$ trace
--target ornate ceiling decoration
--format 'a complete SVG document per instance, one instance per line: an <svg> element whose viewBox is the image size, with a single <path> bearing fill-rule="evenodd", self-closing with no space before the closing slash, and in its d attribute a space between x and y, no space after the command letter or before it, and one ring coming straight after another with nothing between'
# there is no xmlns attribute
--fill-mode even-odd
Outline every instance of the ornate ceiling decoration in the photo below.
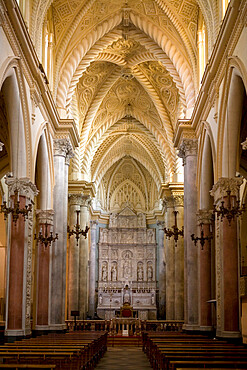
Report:
<svg viewBox="0 0 247 370"><path fill-rule="evenodd" d="M142 173L144 183L153 183L152 196L157 195L162 183L172 181L179 165L173 143L174 128L178 119L186 117L192 109L197 92L198 81L197 37L199 13L202 13L208 33L209 46L213 44L217 22L215 18L215 0L42 0L34 0L31 27L31 35L39 51L40 47L40 19L44 19L47 11L52 15L55 40L54 49L54 61L53 92L58 108L67 112L67 117L76 119L80 136L80 147L73 160L72 169L80 172L83 179L95 182L97 187L101 182L107 187L105 197L114 192L107 178L114 171L114 176L122 179L122 167L118 164L128 161ZM154 202L148 199L147 187L136 189L133 180L129 179L125 189L132 186L132 190L147 211ZM108 198L106 207L110 208L111 202Z"/></svg>

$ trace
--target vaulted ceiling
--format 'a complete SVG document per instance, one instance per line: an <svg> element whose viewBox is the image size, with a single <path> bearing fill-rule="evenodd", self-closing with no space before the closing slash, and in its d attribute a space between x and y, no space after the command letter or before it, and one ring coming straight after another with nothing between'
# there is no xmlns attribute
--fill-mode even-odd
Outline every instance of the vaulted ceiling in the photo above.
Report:
<svg viewBox="0 0 247 370"><path fill-rule="evenodd" d="M187 117L193 107L198 89L198 65L197 34L199 17L203 18L207 32L209 51L212 46L216 30L215 8L217 0L45 0L34 0L30 32L38 52L42 55L42 29L45 21L54 37L53 47L54 59L52 78L53 94L59 110L65 116L76 120L80 136L80 147L74 159L73 169L77 169L79 178L95 182L96 186L104 193L105 208L109 210L117 206L110 206L109 195L115 193L112 187L117 170L124 183L123 168L134 169L142 178L143 186L135 184L143 195L142 210L147 211L154 207L153 195L158 196L162 183L176 180L179 164L173 144L174 129L177 119Z"/></svg>

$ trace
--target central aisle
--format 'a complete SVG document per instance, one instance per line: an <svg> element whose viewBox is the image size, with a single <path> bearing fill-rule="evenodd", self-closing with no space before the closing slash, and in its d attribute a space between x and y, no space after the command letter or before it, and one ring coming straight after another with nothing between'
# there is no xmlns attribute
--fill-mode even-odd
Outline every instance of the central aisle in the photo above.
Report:
<svg viewBox="0 0 247 370"><path fill-rule="evenodd" d="M148 370L152 369L148 360L141 347L107 347L107 351L102 359L101 359L96 367L97 370L101 369L104 370L123 370L121 369L128 370Z"/></svg>

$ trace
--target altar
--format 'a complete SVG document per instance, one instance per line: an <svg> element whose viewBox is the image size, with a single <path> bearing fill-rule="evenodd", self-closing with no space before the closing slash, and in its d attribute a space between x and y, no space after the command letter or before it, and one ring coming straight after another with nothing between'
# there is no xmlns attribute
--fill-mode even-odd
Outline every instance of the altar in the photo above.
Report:
<svg viewBox="0 0 247 370"><path fill-rule="evenodd" d="M146 219L145 214L141 213L137 214L127 207L123 211L118 214L110 214L109 228L100 228L99 251L99 271L98 292L97 315L103 319L109 319L120 316L123 305L127 302L133 309L133 317L143 320L148 320L156 319L157 314L156 299L156 250L155 229L148 229L146 226Z"/></svg>

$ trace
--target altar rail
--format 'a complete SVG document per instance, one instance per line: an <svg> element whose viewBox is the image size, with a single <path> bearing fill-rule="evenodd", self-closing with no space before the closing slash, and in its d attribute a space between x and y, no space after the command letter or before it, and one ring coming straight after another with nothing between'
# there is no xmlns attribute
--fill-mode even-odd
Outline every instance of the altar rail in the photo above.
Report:
<svg viewBox="0 0 247 370"><path fill-rule="evenodd" d="M156 332L171 331L176 331L181 332L184 321L170 320L142 320L131 318L114 318L110 320L76 320L76 324L74 320L66 320L67 329L70 331L80 330L85 331L107 331L111 335L121 335L124 329L128 329L129 335L141 335L141 332L146 331Z"/></svg>

